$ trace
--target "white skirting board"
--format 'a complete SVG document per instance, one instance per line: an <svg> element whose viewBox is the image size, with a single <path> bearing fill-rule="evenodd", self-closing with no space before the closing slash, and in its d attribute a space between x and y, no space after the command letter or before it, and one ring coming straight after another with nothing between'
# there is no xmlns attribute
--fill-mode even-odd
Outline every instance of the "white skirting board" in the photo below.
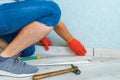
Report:
<svg viewBox="0 0 120 80"><path fill-rule="evenodd" d="M36 55L40 55L44 57L45 55L45 57L48 56L46 57L60 56L74 56L74 54L70 48L69 47L59 46L50 46L48 51L47 52L44 48L44 46L36 46L35 56ZM93 49L91 48L87 48L87 55L85 56L93 56Z"/></svg>
<svg viewBox="0 0 120 80"><path fill-rule="evenodd" d="M72 55L70 56L74 55L74 54L70 48L69 47L59 46L50 46L49 49L50 47L49 51L46 51L44 48L44 46L40 46L36 45L36 50L34 55L40 55L44 57L44 56L47 57L45 56L50 57L59 56L57 55L61 56L65 56ZM116 58L120 58L120 49L109 49L105 48L107 49L103 48L87 48L87 55L85 56L89 56L102 57ZM1 52L2 52L1 48L0 51Z"/></svg>
<svg viewBox="0 0 120 80"><path fill-rule="evenodd" d="M114 58L118 58L119 60L120 56L120 49L107 49L99 48L95 48L94 51L94 56L97 57L105 57Z"/></svg>

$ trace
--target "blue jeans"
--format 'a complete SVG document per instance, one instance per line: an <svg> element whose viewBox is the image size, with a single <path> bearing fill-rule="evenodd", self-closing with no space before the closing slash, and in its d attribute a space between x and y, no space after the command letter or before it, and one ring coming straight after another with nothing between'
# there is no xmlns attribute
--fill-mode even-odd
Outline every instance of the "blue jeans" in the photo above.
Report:
<svg viewBox="0 0 120 80"><path fill-rule="evenodd" d="M8 42L9 43L13 40L22 28L31 23L35 21L45 24L48 26L51 26L56 27L60 19L61 13L61 11L59 7L55 2L49 1L39 0L41 1L37 0L39 1L35 0L37 1L30 0L32 1L25 1L19 2L9 3L2 5L0 5L0 38L1 38ZM22 51L23 54L26 53L27 57L29 54L32 55L34 53L35 49L34 45L31 46ZM25 55L21 55L23 56Z"/></svg>

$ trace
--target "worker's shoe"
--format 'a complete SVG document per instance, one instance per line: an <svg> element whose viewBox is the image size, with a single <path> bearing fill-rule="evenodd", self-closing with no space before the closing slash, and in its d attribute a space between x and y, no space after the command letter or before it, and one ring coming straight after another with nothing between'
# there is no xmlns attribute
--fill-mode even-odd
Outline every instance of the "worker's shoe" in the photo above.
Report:
<svg viewBox="0 0 120 80"><path fill-rule="evenodd" d="M19 60L18 57L14 56L15 57L11 57L4 61L0 62L0 75L8 76L17 77L22 77L34 75L38 70L38 68L27 64L24 62Z"/></svg>

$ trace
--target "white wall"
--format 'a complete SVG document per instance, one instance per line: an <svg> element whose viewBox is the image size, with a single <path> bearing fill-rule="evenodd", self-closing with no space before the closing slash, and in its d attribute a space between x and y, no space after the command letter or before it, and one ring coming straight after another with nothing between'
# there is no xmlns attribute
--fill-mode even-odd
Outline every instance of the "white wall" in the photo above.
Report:
<svg viewBox="0 0 120 80"><path fill-rule="evenodd" d="M60 5L62 12L62 18L61 20L65 22L66 26L67 25L70 32L83 43L84 43L86 47L93 48L120 48L120 36L119 38L120 30L120 0L56 0L56 2ZM66 45L64 41L53 32L48 36L51 38L54 43L54 45Z"/></svg>

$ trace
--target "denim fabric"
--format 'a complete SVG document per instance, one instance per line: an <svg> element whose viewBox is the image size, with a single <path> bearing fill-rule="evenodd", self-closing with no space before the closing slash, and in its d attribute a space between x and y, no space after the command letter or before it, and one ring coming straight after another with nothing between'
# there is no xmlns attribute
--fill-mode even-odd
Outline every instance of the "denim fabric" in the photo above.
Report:
<svg viewBox="0 0 120 80"><path fill-rule="evenodd" d="M38 21L39 22L47 25L50 26L56 27L60 19L61 13L60 9L57 4L51 1L41 0L31 1L33 0L27 0L29 1L16 2L12 3L8 3L0 6L0 38L1 38L8 42L9 43L11 42L22 28L27 25L34 21ZM23 57L32 55L34 53L35 49L34 45L33 45L20 52L22 53L21 56Z"/></svg>
<svg viewBox="0 0 120 80"><path fill-rule="evenodd" d="M29 24L34 21L37 21L41 23L46 24L46 25L56 27L60 19L61 13L60 9L58 5L52 1L45 1L41 0L43 1L25 1L10 3L5 4L0 6L0 36L3 35L9 34L15 32L19 30L25 26Z"/></svg>
<svg viewBox="0 0 120 80"><path fill-rule="evenodd" d="M20 57L28 57L34 54L35 50L35 46L33 45L27 48L22 51Z"/></svg>

